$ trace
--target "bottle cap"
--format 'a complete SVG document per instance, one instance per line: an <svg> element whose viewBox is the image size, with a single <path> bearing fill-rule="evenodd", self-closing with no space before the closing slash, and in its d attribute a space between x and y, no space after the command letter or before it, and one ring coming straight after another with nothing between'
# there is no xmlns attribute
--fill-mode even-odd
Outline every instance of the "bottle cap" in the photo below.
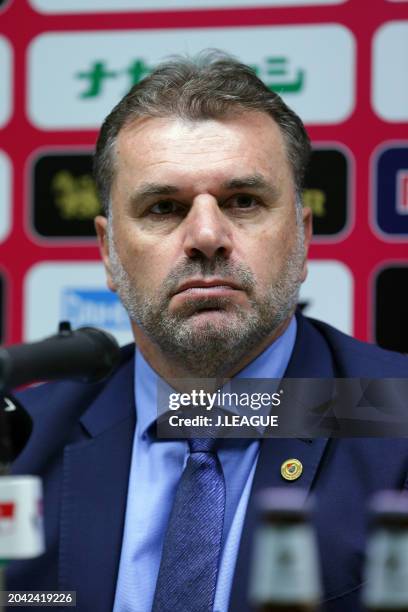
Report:
<svg viewBox="0 0 408 612"><path fill-rule="evenodd" d="M311 499L307 497L307 491L300 488L287 489L289 488L268 488L261 491L257 498L257 505L262 515L266 518L275 520L300 521L306 520L309 516L313 508L313 503Z"/></svg>
<svg viewBox="0 0 408 612"><path fill-rule="evenodd" d="M380 523L384 525L408 525L408 492L402 491L384 490L374 495L371 500L369 505L369 509L372 521L377 524Z"/></svg>

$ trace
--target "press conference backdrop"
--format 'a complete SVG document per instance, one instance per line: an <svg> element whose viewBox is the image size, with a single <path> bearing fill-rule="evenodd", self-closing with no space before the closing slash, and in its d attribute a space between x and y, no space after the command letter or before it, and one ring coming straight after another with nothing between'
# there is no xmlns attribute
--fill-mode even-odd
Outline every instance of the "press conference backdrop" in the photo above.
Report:
<svg viewBox="0 0 408 612"><path fill-rule="evenodd" d="M114 333L122 343L131 338L127 318L115 295L107 291L93 232L92 218L100 209L91 175L91 156L99 124L120 97L168 55L184 51L193 54L207 47L224 49L253 67L268 86L280 93L305 121L313 142L313 155L303 196L305 203L313 209L315 237L312 246L309 276L301 291L301 306L306 314L322 319L359 338L408 353L408 0L185 0L0 0L0 340L7 343L33 340L55 332L58 320L68 318L74 326L95 325Z"/></svg>

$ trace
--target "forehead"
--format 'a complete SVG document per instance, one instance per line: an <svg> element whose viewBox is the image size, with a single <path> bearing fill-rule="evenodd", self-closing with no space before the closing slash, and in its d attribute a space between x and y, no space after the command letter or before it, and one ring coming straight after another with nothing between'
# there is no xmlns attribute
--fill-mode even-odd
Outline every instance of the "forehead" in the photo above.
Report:
<svg viewBox="0 0 408 612"><path fill-rule="evenodd" d="M261 112L244 112L238 115L221 119L190 121L174 117L146 118L139 118L121 130L117 138L115 154L115 181L136 182L147 179L160 180L170 178L181 181L188 179L193 175L196 183L203 181L203 185L211 178L215 181L224 181L232 176L254 173L270 176L275 180L292 182L292 173L288 162L285 142L280 128L270 116Z"/></svg>

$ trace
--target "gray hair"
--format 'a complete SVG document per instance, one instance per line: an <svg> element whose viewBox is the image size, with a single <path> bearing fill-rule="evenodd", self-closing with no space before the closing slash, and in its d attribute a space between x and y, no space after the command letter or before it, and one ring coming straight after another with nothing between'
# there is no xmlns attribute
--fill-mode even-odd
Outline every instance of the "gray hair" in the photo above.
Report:
<svg viewBox="0 0 408 612"><path fill-rule="evenodd" d="M121 129L140 117L173 117L193 121L211 119L220 119L248 111L257 111L269 114L280 127L286 146L288 159L292 168L294 183L297 194L297 213L301 204L301 192L304 176L310 153L310 142L304 126L298 115L287 106L276 92L270 90L257 76L254 70L221 51L206 51L193 58L175 56L160 65L148 76L134 86L114 108L106 118L99 133L94 160L94 175L99 195L105 214L109 213L110 192L115 172L115 162L114 151L117 137Z"/></svg>

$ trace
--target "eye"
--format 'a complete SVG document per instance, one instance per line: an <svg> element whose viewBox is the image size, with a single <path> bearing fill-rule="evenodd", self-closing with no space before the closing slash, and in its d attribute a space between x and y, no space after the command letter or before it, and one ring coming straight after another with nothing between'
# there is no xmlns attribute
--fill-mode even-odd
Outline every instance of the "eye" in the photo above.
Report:
<svg viewBox="0 0 408 612"><path fill-rule="evenodd" d="M255 208L260 205L258 199L251 195L247 194L238 194L233 196L226 201L225 206L235 209L251 209Z"/></svg>
<svg viewBox="0 0 408 612"><path fill-rule="evenodd" d="M179 205L175 202L171 200L163 200L158 202L149 208L148 213L155 215L166 215L173 214L179 211Z"/></svg>

